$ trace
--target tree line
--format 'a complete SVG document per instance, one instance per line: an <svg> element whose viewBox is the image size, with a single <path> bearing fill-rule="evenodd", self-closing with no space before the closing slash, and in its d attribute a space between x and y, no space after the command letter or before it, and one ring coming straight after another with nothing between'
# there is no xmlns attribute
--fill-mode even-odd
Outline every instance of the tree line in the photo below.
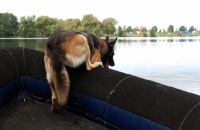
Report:
<svg viewBox="0 0 200 130"><path fill-rule="evenodd" d="M136 31L142 31L144 32L144 36L147 36L146 32L150 32L149 36L153 37L156 36L156 33L178 33L178 32L187 30L186 26L181 26L178 30L174 30L174 26L170 25L167 30L160 30L155 26L148 30L146 27L138 27L132 28L131 26L125 27L127 26L120 27L122 26L115 27L117 23L117 22L114 18L110 17L109 18L105 18L102 22L98 20L99 19L91 14L88 14L83 16L82 20L78 19L79 18L72 19L68 19L64 20L50 17L48 16L40 16L36 18L36 16L35 15L29 16L24 16L19 19L21 20L18 20L16 16L11 13L0 13L0 37L12 37L16 36L23 37L47 37L52 33L56 31L61 29L65 30L84 31L89 31L95 34L100 36L104 34L110 35L125 36L128 34L133 33ZM192 25L189 29L189 30L194 31L196 31L196 27L195 29Z"/></svg>
<svg viewBox="0 0 200 130"><path fill-rule="evenodd" d="M157 32L158 33L167 34L171 33L169 34L180 34L180 32L186 31L190 30L188 31L197 31L197 29L192 26L188 29L184 26L182 26L179 28L178 28L175 30L173 25L169 25L169 26L166 31L164 28L163 30L159 29L161 30L158 30L157 26L154 26L150 29L148 29L145 27L144 26L132 28L133 27L129 26L126 28L124 25L123 29L120 25L117 30L118 34L118 36L126 36L135 32L139 31L143 31L144 33L143 32L143 37L146 37L147 36L147 32L148 32L150 37L156 37Z"/></svg>
<svg viewBox="0 0 200 130"><path fill-rule="evenodd" d="M61 29L65 30L84 31L89 31L97 35L104 34L114 34L116 31L115 26L117 22L114 18L110 17L105 19L101 22L94 16L91 14L84 15L82 20L78 19L79 18L73 19L68 19L64 20L55 18L52 18L48 16L41 16L37 18L36 17L35 15L29 16L24 16L20 18L19 23L17 17L11 13L0 13L0 37L11 37L15 36L24 37L47 37L52 33L56 31Z"/></svg>

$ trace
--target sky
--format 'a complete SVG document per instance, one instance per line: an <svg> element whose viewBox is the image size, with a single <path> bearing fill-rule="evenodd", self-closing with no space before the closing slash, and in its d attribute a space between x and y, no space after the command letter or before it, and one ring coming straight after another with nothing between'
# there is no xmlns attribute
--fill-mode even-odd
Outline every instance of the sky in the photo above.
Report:
<svg viewBox="0 0 200 130"><path fill-rule="evenodd" d="M0 13L7 13L5 12L11 13L16 16L17 16L20 21L20 17L25 16L29 16L36 15L36 17L42 16L42 15L65 20L71 18L78 18L82 21L83 16L87 14L92 14L96 17L102 22L104 18L105 19L111 17L115 19L119 23L117 23L116 27L120 26L122 27L127 26L125 27L131 26L132 28L144 26L148 29L156 25L158 29L163 29L167 30L170 24L174 26L174 30L179 29L180 26L184 26L189 29L191 25L200 30L200 10L199 6L200 0L1 0L0 9Z"/></svg>

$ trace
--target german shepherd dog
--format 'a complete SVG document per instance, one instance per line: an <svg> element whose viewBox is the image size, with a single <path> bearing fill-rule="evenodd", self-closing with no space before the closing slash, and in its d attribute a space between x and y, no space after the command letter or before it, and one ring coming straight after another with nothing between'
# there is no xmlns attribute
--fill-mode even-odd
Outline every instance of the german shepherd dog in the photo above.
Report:
<svg viewBox="0 0 200 130"><path fill-rule="evenodd" d="M114 41L110 42L108 35L105 40L102 39L88 32L78 32L63 30L61 30L54 33L49 37L44 50L45 55L44 56L44 60L46 73L46 77L51 89L52 97L51 96L52 103L51 112L55 112L64 111L64 107L67 103L68 95L70 86L70 82L68 74L65 66L68 66L72 68L76 68L85 62L87 72L103 64L104 67L107 68L115 65L113 58L114 52L114 45L117 40L117 37Z"/></svg>

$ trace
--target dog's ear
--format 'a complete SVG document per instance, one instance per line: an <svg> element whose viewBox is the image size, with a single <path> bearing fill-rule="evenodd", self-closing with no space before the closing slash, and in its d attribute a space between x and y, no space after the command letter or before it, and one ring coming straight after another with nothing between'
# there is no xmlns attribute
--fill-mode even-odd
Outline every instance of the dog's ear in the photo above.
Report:
<svg viewBox="0 0 200 130"><path fill-rule="evenodd" d="M114 45L116 42L118 38L117 38L111 42L110 43L110 44Z"/></svg>
<svg viewBox="0 0 200 130"><path fill-rule="evenodd" d="M109 41L109 37L107 35L105 40L107 44Z"/></svg>

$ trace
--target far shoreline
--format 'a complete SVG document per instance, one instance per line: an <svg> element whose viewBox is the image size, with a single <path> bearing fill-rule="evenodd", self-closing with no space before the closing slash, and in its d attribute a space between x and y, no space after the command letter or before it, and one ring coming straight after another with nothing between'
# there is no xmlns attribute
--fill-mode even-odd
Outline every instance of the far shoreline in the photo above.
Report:
<svg viewBox="0 0 200 130"><path fill-rule="evenodd" d="M150 37L148 33L147 36L145 36L142 34L127 34L124 36L119 36L122 37L145 37L143 38L147 37L149 38L164 37L181 37L179 38L184 37L200 37L200 33L195 33L188 35L190 34L168 34L156 33L156 36L154 37ZM48 37L24 37L15 36L11 37L0 37L0 39L48 39ZM101 34L98 36L103 37L107 37L105 36L114 37L119 37L115 34Z"/></svg>

